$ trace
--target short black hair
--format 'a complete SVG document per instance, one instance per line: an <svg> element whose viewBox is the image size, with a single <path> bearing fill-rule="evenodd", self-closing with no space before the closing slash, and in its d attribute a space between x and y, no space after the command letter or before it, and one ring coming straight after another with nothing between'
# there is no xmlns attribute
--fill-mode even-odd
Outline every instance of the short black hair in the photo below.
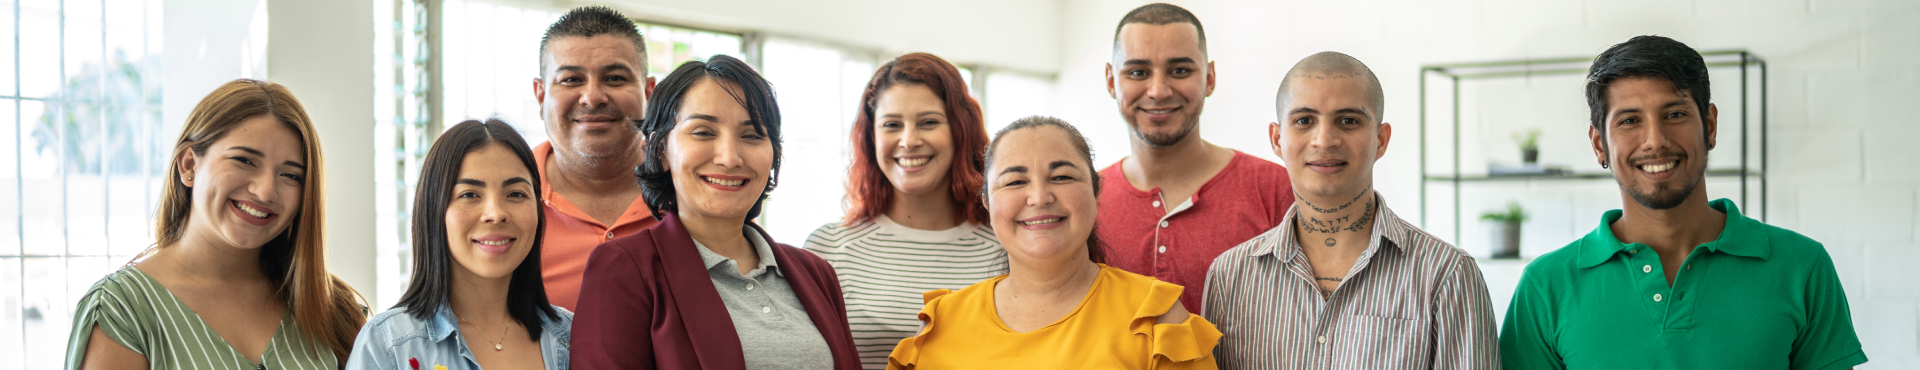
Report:
<svg viewBox="0 0 1920 370"><path fill-rule="evenodd" d="M413 273L407 289L395 307L405 307L407 313L418 319L427 320L442 306L448 304L452 286L452 260L445 218L462 165L467 154L489 146L502 146L513 152L529 173L532 189L541 189L542 183L534 157L525 140L508 124L496 118L487 121L469 120L460 123L445 131L431 146L422 166L411 217ZM511 273L506 302L508 315L527 328L530 339L537 340L542 332L542 316L556 320L560 317L549 303L544 287L540 257L542 248L545 222L544 212L536 212L535 235L527 256ZM543 204L538 192L532 195L536 204Z"/></svg>
<svg viewBox="0 0 1920 370"><path fill-rule="evenodd" d="M1692 48L1676 40L1660 36L1647 35L1634 37L1625 42L1612 46L1596 57L1589 71L1585 92L1591 115L1589 123L1605 137L1607 130L1605 122L1607 113L1610 109L1607 94L1609 85L1618 79L1634 77L1657 78L1669 81L1679 93L1689 95L1694 101L1701 115L1707 114L1710 101L1710 88L1709 72L1702 56Z"/></svg>
<svg viewBox="0 0 1920 370"><path fill-rule="evenodd" d="M575 8L563 15L548 27L540 42L539 59L538 63L540 70L538 76L545 78L549 68L547 59L551 52L549 45L553 40L565 37L591 37L604 34L626 37L634 45L638 54L638 73L644 76L648 68L647 51L646 43L635 22L619 12L607 7L595 5Z"/></svg>
<svg viewBox="0 0 1920 370"><path fill-rule="evenodd" d="M1128 24L1162 25L1174 23L1188 23L1195 27L1198 38L1198 47L1203 54L1207 53L1206 36L1202 24L1193 13L1181 7L1165 3L1152 3L1135 8L1124 16L1116 27L1113 39L1113 46L1116 51L1119 45L1120 31Z"/></svg>
<svg viewBox="0 0 1920 370"><path fill-rule="evenodd" d="M1012 132L1041 127L1053 127L1061 129L1069 136L1070 146L1075 149L1087 166L1096 202L1101 191L1101 176L1092 161L1093 157L1089 142L1074 126L1059 118L1035 115L1018 119L994 134L985 154L985 165L984 170L991 174L997 150L1004 136ZM1097 221L1087 240L1090 261L1097 263L1107 263L1104 244L1099 236ZM989 182L984 184L980 190L983 201L991 201L990 190L993 184Z"/></svg>
<svg viewBox="0 0 1920 370"><path fill-rule="evenodd" d="M644 162L634 170L643 191L642 197L655 218L660 220L667 213L678 213L676 194L670 169L665 162L668 136L678 123L679 111L688 91L703 80L714 79L727 82L720 84L749 114L749 123L772 143L774 159L766 187L746 216L749 223L760 214L768 193L775 189L782 162L781 117L773 86L742 60L722 54L713 56L705 62L694 60L683 63L658 83L646 109L646 119L636 122L636 128L645 136Z"/></svg>

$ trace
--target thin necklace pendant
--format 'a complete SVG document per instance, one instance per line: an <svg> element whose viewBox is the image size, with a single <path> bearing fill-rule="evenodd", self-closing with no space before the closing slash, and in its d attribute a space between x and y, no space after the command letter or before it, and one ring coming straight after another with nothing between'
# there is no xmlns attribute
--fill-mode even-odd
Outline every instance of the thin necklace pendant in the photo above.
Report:
<svg viewBox="0 0 1920 370"><path fill-rule="evenodd" d="M496 343L493 347L497 350L495 351L501 351L503 348L504 347L500 344Z"/></svg>

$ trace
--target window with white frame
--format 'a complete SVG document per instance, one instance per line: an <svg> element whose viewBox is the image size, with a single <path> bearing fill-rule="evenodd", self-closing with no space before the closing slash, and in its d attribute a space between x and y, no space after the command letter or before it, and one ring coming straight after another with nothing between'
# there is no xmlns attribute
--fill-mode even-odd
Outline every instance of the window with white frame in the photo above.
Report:
<svg viewBox="0 0 1920 370"><path fill-rule="evenodd" d="M55 369L63 365L74 304L90 286L153 244L153 217L168 158L180 125L161 120L161 3L157 0L0 1L0 211L0 300L0 369Z"/></svg>
<svg viewBox="0 0 1920 370"><path fill-rule="evenodd" d="M440 3L441 36L435 39L427 37L431 17L426 3L415 0L381 0L376 19L393 21L392 27L378 27L376 51L397 57L384 59L375 80L396 87L379 91L376 114L381 118L375 142L393 149L377 152L378 207L377 282L380 286L376 307L387 307L397 302L411 277L410 213L421 161L439 131L465 120L496 117L512 125L531 145L539 145L550 137L532 92L532 81L538 77L538 45L544 32L566 9L534 7L522 3L502 1L450 0ZM648 44L648 75L659 79L683 62L721 54L744 57L743 35L666 25L635 22ZM431 48L436 42L440 48L440 103L437 112L429 102Z"/></svg>
<svg viewBox="0 0 1920 370"><path fill-rule="evenodd" d="M877 67L875 56L807 42L780 38L770 38L763 44L761 71L776 91L781 112L784 157L778 185L765 206L761 222L773 239L791 245L800 245L814 229L826 223L839 221L844 209L845 180L851 156L850 131L864 87Z"/></svg>

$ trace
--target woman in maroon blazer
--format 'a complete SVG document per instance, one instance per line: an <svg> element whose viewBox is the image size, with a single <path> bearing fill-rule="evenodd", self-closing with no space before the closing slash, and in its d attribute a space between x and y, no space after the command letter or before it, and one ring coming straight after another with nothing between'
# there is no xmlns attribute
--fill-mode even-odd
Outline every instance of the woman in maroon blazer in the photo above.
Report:
<svg viewBox="0 0 1920 370"><path fill-rule="evenodd" d="M780 118L771 86L747 65L732 57L717 54L707 62L686 62L658 84L643 121L636 124L646 138L645 163L636 169L646 202L661 223L646 231L599 245L590 256L583 280L572 333L572 366L577 369L744 369L748 368L859 369L859 363L845 315L846 310L835 272L825 261L808 252L772 241L760 227L749 222L759 214L766 192L774 188L781 156Z"/></svg>

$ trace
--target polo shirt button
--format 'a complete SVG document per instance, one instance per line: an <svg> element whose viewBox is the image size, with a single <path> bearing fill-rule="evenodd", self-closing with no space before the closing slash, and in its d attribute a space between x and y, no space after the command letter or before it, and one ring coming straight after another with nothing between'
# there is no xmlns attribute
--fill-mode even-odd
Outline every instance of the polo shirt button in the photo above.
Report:
<svg viewBox="0 0 1920 370"><path fill-rule="evenodd" d="M746 290L751 291L755 289L754 285L752 284L747 284L745 288Z"/></svg>
<svg viewBox="0 0 1920 370"><path fill-rule="evenodd" d="M1165 247L1167 246L1161 246L1158 248L1158 252L1163 254L1166 253L1167 248Z"/></svg>
<svg viewBox="0 0 1920 370"><path fill-rule="evenodd" d="M1658 302L1662 301L1663 297L1661 294L1656 294L1654 295L1653 296L1653 301Z"/></svg>
<svg viewBox="0 0 1920 370"><path fill-rule="evenodd" d="M1158 224L1160 228L1164 228L1168 227L1168 222L1166 221L1162 221Z"/></svg>
<svg viewBox="0 0 1920 370"><path fill-rule="evenodd" d="M1686 267L1685 265L1685 270L1686 270L1690 271L1692 266L1693 265L1687 265Z"/></svg>
<svg viewBox="0 0 1920 370"><path fill-rule="evenodd" d="M1628 250L1627 252L1630 254L1637 254L1638 250Z"/></svg>
<svg viewBox="0 0 1920 370"><path fill-rule="evenodd" d="M1155 201L1153 201L1151 206L1154 207L1159 207L1161 206L1161 202L1157 200Z"/></svg>
<svg viewBox="0 0 1920 370"><path fill-rule="evenodd" d="M1643 273L1650 273L1652 269L1650 265L1643 265Z"/></svg>
<svg viewBox="0 0 1920 370"><path fill-rule="evenodd" d="M1317 337L1317 342L1320 343L1325 343L1327 340L1326 336L1322 335Z"/></svg>
<svg viewBox="0 0 1920 370"><path fill-rule="evenodd" d="M763 313L770 313L771 309L772 308L763 306Z"/></svg>
<svg viewBox="0 0 1920 370"><path fill-rule="evenodd" d="M614 235L612 231L611 230L606 234L606 238L609 239L613 239L614 237Z"/></svg>

